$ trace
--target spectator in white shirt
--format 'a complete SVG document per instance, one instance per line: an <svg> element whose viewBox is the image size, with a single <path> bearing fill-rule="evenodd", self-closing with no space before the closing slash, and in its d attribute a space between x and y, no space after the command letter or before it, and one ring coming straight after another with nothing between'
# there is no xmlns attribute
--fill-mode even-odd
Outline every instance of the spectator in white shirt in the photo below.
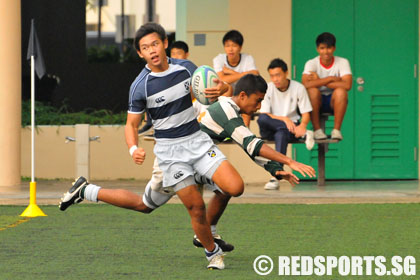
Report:
<svg viewBox="0 0 420 280"><path fill-rule="evenodd" d="M242 47L244 40L242 34L236 30L229 30L224 36L222 40L225 52L226 53L217 55L213 60L213 67L219 76L221 80L231 85L234 91L236 83L239 79L247 74L260 75L255 65L254 58L250 55L245 53L241 53ZM251 119L250 115L242 114L245 125L249 127L249 124Z"/></svg>
<svg viewBox="0 0 420 280"><path fill-rule="evenodd" d="M271 81L268 85L266 94L261 106L258 122L261 138L269 140L274 140L276 150L285 155L287 150L288 143L304 136L306 132L306 127L310 120L310 114L312 107L308 95L304 86L300 83L296 81L288 79L288 69L287 65L283 60L276 58L269 63L268 70ZM273 177L265 186L265 189L278 189L279 185L277 179Z"/></svg>
<svg viewBox="0 0 420 280"><path fill-rule="evenodd" d="M326 139L327 135L321 129L319 120L320 112L326 112L334 114L334 128L331 133L331 138L334 139L342 140L341 128L348 102L348 92L352 86L352 74L349 62L347 59L333 55L336 49L336 39L333 34L326 32L319 35L316 40L316 50L320 55L306 62L303 73L302 82L308 92L313 109L311 115L311 119L314 130L314 138L318 140Z"/></svg>

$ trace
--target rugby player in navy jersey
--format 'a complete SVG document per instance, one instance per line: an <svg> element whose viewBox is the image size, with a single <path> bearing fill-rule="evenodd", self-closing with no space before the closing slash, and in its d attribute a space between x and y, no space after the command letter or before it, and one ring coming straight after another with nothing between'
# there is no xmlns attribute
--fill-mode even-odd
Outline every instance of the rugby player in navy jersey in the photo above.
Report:
<svg viewBox="0 0 420 280"><path fill-rule="evenodd" d="M134 162L141 165L147 157L143 147L138 147L138 127L143 114L147 111L152 119L154 127L156 144L154 150L159 166L163 172L163 191L175 192L190 213L192 228L204 247L206 256L209 262L208 269L224 269L224 253L212 237L210 226L206 219L205 204L193 178L195 172L215 182L223 193L233 196L240 196L244 189L244 183L237 171L227 160L208 135L201 131L192 106L192 94L190 88L190 81L196 66L188 60L172 60L166 56L165 49L169 46L165 30L157 23L146 23L140 27L136 34L134 43L138 53L146 62L146 66L132 84L130 89L128 110L125 131L126 142ZM102 201L113 205L146 213L150 213L152 209L146 202L155 200L147 200L147 195L151 195L150 185L147 186L143 197L129 191L120 189L107 189L88 183L85 178L80 176L64 196L59 206L63 211L71 205L86 200L95 202ZM217 86L208 92L221 95L230 87L219 81Z"/></svg>
<svg viewBox="0 0 420 280"><path fill-rule="evenodd" d="M228 138L232 139L256 164L262 167L277 179L286 179L292 186L299 183L299 179L292 173L283 170L283 164L288 165L291 169L300 173L304 176L308 175L310 177L315 176L315 170L310 166L297 162L286 156L272 149L260 139L245 125L242 114L252 115L261 108L261 103L267 90L267 84L263 78L259 75L247 74L239 80L232 97L220 96L217 102L207 107L203 113L199 115L201 130L205 132L216 142L221 142ZM207 206L207 220L210 224L214 240L221 247L224 252L229 252L234 250L234 246L223 240L221 236L217 233L217 225L226 208L231 197L227 194L220 191L211 180L196 173L195 181L214 193ZM175 193L167 193L162 186L162 180L163 174L159 167L158 163L154 163L152 176L148 184L151 184L151 193L145 196L148 207L155 209L165 204ZM203 247L198 236L193 236L193 244L197 247Z"/></svg>

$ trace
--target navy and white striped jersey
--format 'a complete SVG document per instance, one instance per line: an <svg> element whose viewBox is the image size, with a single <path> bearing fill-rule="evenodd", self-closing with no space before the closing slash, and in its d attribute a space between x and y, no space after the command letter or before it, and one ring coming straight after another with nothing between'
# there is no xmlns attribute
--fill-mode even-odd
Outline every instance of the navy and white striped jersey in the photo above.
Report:
<svg viewBox="0 0 420 280"><path fill-rule="evenodd" d="M176 138L186 136L192 134L200 129L198 122L194 113L190 92L190 83L192 75L197 67L191 61L168 58L169 67L166 71L157 73L151 72L150 67L146 66L132 84L130 89L128 113L133 114L139 114L144 113L146 109L151 117L155 132L155 138Z"/></svg>

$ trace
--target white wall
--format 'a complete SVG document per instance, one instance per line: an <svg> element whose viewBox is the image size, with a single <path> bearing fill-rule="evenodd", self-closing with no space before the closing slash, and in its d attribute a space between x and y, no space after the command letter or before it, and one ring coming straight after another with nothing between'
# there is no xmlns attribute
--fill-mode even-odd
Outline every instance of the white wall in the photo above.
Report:
<svg viewBox="0 0 420 280"><path fill-rule="evenodd" d="M146 180L150 179L153 165L154 157L153 149L154 145L153 141L144 141L141 137L138 144L146 150L146 159L143 165L137 165L132 161L125 143L124 126L109 126L90 126L90 131L89 136L100 136L100 142L94 141L90 142L90 180L96 180L119 179L133 179ZM35 174L37 178L55 179L56 178L74 178L78 176L76 173L76 153L75 142L65 143L65 136L75 137L75 126L38 126L35 138ZM265 170L252 163L250 158L235 144L221 145L222 150L228 158L234 165L247 183L262 182L266 181L270 176ZM26 127L21 129L22 138L21 153L21 176L30 177L31 171L31 145L30 128ZM253 122L252 126L256 128L257 124ZM242 164L245 162L251 164Z"/></svg>

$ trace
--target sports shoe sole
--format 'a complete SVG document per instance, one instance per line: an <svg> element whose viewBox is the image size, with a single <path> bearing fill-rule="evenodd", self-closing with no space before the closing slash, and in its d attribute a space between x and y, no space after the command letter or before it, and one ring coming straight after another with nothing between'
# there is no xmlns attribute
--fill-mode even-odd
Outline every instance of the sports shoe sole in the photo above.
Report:
<svg viewBox="0 0 420 280"><path fill-rule="evenodd" d="M89 184L87 180L83 177L81 176L74 182L73 182L72 186L67 193L64 193L64 194L59 205L59 209L64 212L70 205L75 204L79 203L83 201L83 198L80 197L80 190L85 186Z"/></svg>
<svg viewBox="0 0 420 280"><path fill-rule="evenodd" d="M224 259L224 253L223 255L219 255L214 257L215 259L211 261L210 260L210 264L207 267L208 270L221 270L225 268Z"/></svg>

